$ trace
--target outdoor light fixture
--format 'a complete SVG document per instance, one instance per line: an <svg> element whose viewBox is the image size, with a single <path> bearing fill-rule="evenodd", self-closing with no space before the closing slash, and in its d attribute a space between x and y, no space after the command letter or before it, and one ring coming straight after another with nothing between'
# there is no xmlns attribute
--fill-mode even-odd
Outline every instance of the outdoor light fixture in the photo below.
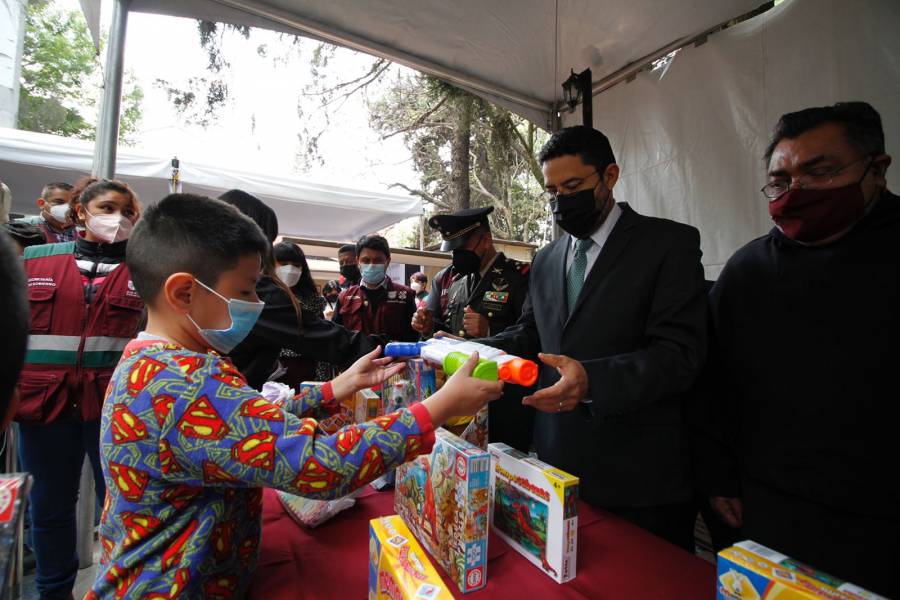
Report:
<svg viewBox="0 0 900 600"><path fill-rule="evenodd" d="M574 112L577 105L581 102L583 110L583 124L592 128L592 75L589 68L577 74L570 68L571 74L562 84L563 92L563 101L569 108L569 112Z"/></svg>

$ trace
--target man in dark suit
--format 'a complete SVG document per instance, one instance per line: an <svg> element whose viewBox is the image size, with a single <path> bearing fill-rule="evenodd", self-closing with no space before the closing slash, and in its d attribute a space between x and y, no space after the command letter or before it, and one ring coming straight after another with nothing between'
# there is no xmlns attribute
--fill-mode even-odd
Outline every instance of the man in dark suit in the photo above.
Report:
<svg viewBox="0 0 900 600"><path fill-rule="evenodd" d="M615 204L612 191L620 174L607 137L589 127L571 127L553 134L539 155L555 222L568 233L539 252L533 261L529 296L519 323L482 342L523 357L538 356L544 364L537 392L522 401L537 409L534 444L541 460L581 477L580 495L585 501L615 513L688 550L692 550L694 514L688 441L681 396L691 385L705 358L706 305L698 230L667 220L640 216L626 204Z"/></svg>

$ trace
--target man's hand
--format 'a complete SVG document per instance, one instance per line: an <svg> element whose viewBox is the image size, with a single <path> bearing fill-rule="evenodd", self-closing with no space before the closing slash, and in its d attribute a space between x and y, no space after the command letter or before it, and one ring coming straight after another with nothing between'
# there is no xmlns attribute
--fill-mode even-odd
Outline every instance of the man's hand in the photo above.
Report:
<svg viewBox="0 0 900 600"><path fill-rule="evenodd" d="M424 307L423 307L416 310L411 322L411 325L414 330L422 334L427 335L433 331L434 325L433 315L432 315L431 311Z"/></svg>
<svg viewBox="0 0 900 600"><path fill-rule="evenodd" d="M465 341L465 339L461 337L454 335L444 331L439 331L434 334L434 337L438 339L443 338L461 341Z"/></svg>
<svg viewBox="0 0 900 600"><path fill-rule="evenodd" d="M709 501L711 507L728 526L735 528L739 528L742 524L742 502L740 498L718 497L712 497Z"/></svg>
<svg viewBox="0 0 900 600"><path fill-rule="evenodd" d="M470 306L466 306L464 310L464 317L463 326L467 335L474 338L480 338L487 337L489 333L489 323L487 317L473 310Z"/></svg>
<svg viewBox="0 0 900 600"><path fill-rule="evenodd" d="M456 416L466 416L473 415L487 403L500 397L503 389L503 383L498 381L488 381L471 377L471 373L479 361L478 352L474 352L467 360L446 382L440 390L422 402L430 414L434 428L440 427L447 419Z"/></svg>
<svg viewBox="0 0 900 600"><path fill-rule="evenodd" d="M336 399L340 401L349 397L354 393L363 389L374 387L382 383L405 368L405 363L390 364L393 359L389 357L377 358L381 353L382 347L378 346L375 350L361 357L345 371L332 380L332 388Z"/></svg>
<svg viewBox="0 0 900 600"><path fill-rule="evenodd" d="M585 398L588 388L587 374L582 364L578 361L566 356L540 353L538 356L545 365L556 368L561 376L560 380L552 386L542 389L522 400L523 405L532 406L536 409L547 413L554 413L570 411L574 410L580 401Z"/></svg>

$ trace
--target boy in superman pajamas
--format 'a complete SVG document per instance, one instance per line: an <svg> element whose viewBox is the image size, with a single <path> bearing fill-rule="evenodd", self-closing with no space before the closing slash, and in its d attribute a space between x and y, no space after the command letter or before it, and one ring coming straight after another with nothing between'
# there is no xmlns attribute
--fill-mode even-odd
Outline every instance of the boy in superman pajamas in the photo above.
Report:
<svg viewBox="0 0 900 600"><path fill-rule="evenodd" d="M108 389L101 425L101 456L108 492L100 527L102 563L88 598L230 598L244 595L255 567L261 527L261 496L263 486L321 499L343 496L432 447L434 428L454 414L471 414L500 394L500 385L468 377L474 362L426 401L363 424L349 426L330 436L319 435L312 414L359 390L376 384L402 368L377 357L378 350L362 358L338 378L278 405L247 386L243 376L212 348L225 351L252 327L256 308L255 283L269 244L254 223L223 202L197 196L172 194L148 211L133 233L127 259L136 288L148 305L148 329L128 345Z"/></svg>

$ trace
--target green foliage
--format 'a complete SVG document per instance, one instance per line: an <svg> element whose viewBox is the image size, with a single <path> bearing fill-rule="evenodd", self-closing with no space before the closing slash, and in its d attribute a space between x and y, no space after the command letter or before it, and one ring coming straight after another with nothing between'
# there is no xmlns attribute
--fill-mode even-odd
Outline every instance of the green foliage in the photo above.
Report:
<svg viewBox="0 0 900 600"><path fill-rule="evenodd" d="M80 12L59 10L46 0L30 2L27 7L26 28L23 50L18 126L20 129L92 140L95 136L96 111L102 88L102 78L100 64L86 24ZM141 116L143 93L132 74L128 73L124 84L120 130L120 141L127 143L130 136L136 132Z"/></svg>

